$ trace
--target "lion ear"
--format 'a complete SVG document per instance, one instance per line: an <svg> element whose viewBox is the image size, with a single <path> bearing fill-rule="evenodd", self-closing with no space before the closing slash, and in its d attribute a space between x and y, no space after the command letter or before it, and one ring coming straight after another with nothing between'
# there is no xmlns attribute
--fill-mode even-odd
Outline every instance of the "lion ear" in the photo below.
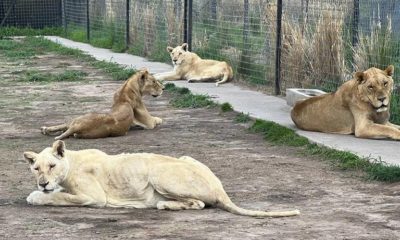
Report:
<svg viewBox="0 0 400 240"><path fill-rule="evenodd" d="M167 51L171 53L173 50L173 48L169 46L167 47Z"/></svg>
<svg viewBox="0 0 400 240"><path fill-rule="evenodd" d="M183 43L181 46L184 51L188 51L188 44L187 43Z"/></svg>
<svg viewBox="0 0 400 240"><path fill-rule="evenodd" d="M54 142L52 146L53 150L53 153L57 156L61 157L62 159L65 155L65 145L64 141L58 140Z"/></svg>
<svg viewBox="0 0 400 240"><path fill-rule="evenodd" d="M365 76L363 72L356 72L354 76L358 83L360 84L364 82L365 80Z"/></svg>
<svg viewBox="0 0 400 240"><path fill-rule="evenodd" d="M387 76L393 76L394 72L394 66L392 65L390 65L384 70Z"/></svg>
<svg viewBox="0 0 400 240"><path fill-rule="evenodd" d="M37 154L33 152L29 151L23 153L24 157L27 161L28 163L32 165L35 161Z"/></svg>

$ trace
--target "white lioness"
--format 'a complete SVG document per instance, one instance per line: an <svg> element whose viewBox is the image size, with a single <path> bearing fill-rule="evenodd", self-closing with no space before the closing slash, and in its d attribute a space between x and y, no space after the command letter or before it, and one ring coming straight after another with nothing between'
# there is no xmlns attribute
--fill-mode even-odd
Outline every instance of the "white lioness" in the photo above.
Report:
<svg viewBox="0 0 400 240"><path fill-rule="evenodd" d="M25 152L24 156L29 163L36 178L39 191L32 192L27 198L27 203L35 205L81 206L144 208L151 208L175 210L188 209L202 209L206 206L215 206L236 214L249 216L266 217L281 217L299 215L299 210L275 212L267 212L242 209L234 204L225 192L221 183L208 167L192 158L185 156L178 159L161 155L145 153L110 155L95 149L91 149L76 151L66 150L64 142L60 140L54 142L52 147L48 147L38 154L33 152Z"/></svg>
<svg viewBox="0 0 400 240"><path fill-rule="evenodd" d="M96 138L113 137L126 135L131 125L138 125L148 129L152 129L163 122L161 118L151 116L146 108L142 98L145 95L151 95L154 97L160 96L163 92L164 86L160 83L145 69L138 72L131 76L119 89L114 95L114 101L110 113L89 113L74 119L68 123L52 126L47 126L41 127L41 132L46 135L62 132L64 133L54 138L59 140L73 136L76 138Z"/></svg>
<svg viewBox="0 0 400 240"><path fill-rule="evenodd" d="M390 99L394 84L393 79L394 69L393 65L389 65L384 71L376 68L371 68L363 72L356 72L354 78L341 85L336 92L313 97L296 103L291 112L292 119L298 128L305 130L330 133L353 134L357 137L362 138L371 138L375 139L390 138L396 140L400 140L400 126L393 124L389 122L390 112Z"/></svg>
<svg viewBox="0 0 400 240"><path fill-rule="evenodd" d="M232 80L233 76L233 72L231 67L225 62L221 61L201 59L197 54L188 51L188 43L183 43L182 45L174 48L170 47L167 47L167 51L169 52L175 69L171 72L155 74L155 78L159 80L171 81L178 80L186 80L189 82L196 82L217 81L216 86L227 82Z"/></svg>

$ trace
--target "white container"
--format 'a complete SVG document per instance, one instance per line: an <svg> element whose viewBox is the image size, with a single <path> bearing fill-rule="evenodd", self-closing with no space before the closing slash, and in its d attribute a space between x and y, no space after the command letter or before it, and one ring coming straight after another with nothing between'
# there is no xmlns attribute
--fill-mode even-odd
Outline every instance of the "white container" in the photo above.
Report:
<svg viewBox="0 0 400 240"><path fill-rule="evenodd" d="M323 91L316 89L309 89L293 88L290 88L286 89L286 100L288 105L293 106L297 101L309 98L314 96L318 96L327 93Z"/></svg>

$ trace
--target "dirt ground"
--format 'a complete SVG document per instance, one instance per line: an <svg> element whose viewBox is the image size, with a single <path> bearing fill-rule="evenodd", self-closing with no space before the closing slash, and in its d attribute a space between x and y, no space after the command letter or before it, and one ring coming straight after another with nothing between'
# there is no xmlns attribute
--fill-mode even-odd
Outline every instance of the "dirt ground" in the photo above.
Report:
<svg viewBox="0 0 400 240"><path fill-rule="evenodd" d="M75 60L49 55L31 63L12 63L0 58L0 239L7 239L126 239L130 238L145 239L400 239L400 184L386 184L366 181L353 176L349 173L333 170L331 166L322 160L302 155L294 148L267 144L260 135L248 133L245 125L233 122L234 113L221 114L218 109L175 109L168 104L169 98L167 93L158 98L145 98L151 114L164 119L164 124L153 130L132 129L125 137L92 140L66 139L67 148L75 150L89 148L98 148L110 154L125 152L150 152L175 156L189 155L208 165L221 180L232 200L240 206L252 209L275 210L298 208L302 211L299 217L260 219L234 215L219 209L210 208L198 211L180 211L176 212L151 209L131 209L60 207L41 207L27 205L25 198L37 187L22 154L26 150L40 151L53 143L53 137L40 135L39 126L59 123L89 111L104 111L110 106L112 95L122 82L112 82L101 72ZM16 78L21 70L28 67L53 72L60 71L58 66L70 69L78 69L89 73L85 81L76 83L54 83L42 84L18 82Z"/></svg>

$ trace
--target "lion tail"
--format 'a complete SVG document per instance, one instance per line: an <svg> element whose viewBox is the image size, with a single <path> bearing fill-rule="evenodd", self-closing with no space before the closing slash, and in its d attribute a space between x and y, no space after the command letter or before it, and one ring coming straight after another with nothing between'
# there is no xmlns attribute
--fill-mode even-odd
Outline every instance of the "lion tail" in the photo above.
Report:
<svg viewBox="0 0 400 240"><path fill-rule="evenodd" d="M225 194L225 196L222 200L218 201L217 206L218 207L234 214L246 216L259 217L284 217L295 216L300 214L299 210L278 211L271 211L267 212L265 211L249 210L239 207L232 202L229 197Z"/></svg>
<svg viewBox="0 0 400 240"><path fill-rule="evenodd" d="M67 128L69 129L60 135L56 137L55 136L55 140L61 140L67 138L76 132L75 131L73 128Z"/></svg>
<svg viewBox="0 0 400 240"><path fill-rule="evenodd" d="M228 65L226 70L223 75L222 79L220 81L216 82L216 86L219 86L217 85L222 84L232 80L233 78L233 72L232 68Z"/></svg>

